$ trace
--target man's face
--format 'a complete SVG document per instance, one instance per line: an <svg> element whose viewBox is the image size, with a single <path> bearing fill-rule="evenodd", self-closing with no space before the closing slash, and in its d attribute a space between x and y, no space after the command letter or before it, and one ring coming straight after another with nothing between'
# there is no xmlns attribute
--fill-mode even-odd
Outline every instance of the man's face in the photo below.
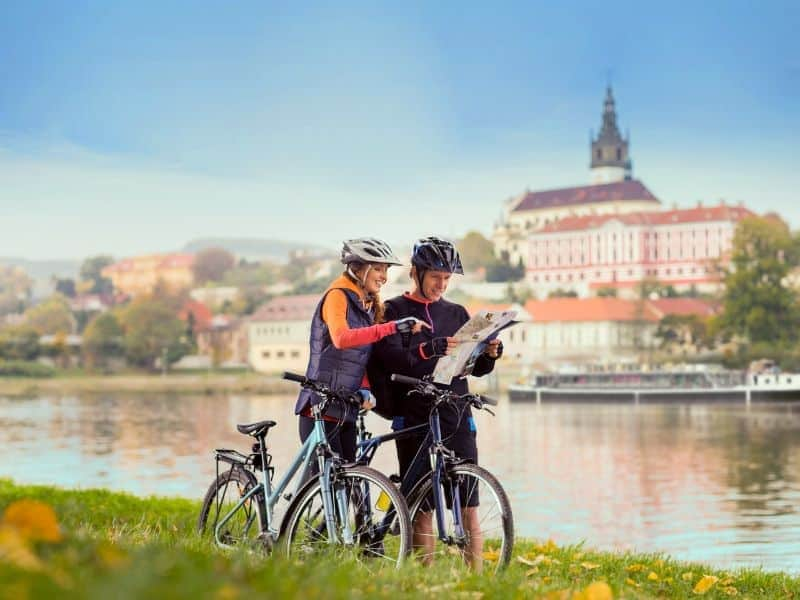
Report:
<svg viewBox="0 0 800 600"><path fill-rule="evenodd" d="M422 281L422 291L425 297L432 301L438 301L446 291L452 274L449 272L428 270L424 274Z"/></svg>

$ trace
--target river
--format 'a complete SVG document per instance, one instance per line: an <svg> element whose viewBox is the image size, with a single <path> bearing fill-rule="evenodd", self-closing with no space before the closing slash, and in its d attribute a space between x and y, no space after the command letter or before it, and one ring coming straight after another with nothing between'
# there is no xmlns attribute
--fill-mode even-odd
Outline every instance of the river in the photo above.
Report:
<svg viewBox="0 0 800 600"><path fill-rule="evenodd" d="M795 547L800 534L800 404L708 405L553 404L513 403L503 400L495 416L478 414L480 462L500 477L511 498L518 535L602 549L664 552L676 558L706 562L723 569L750 565L800 574L800 558ZM169 394L119 394L72 396L0 397L0 476L19 481L73 487L104 487L145 495L174 495L200 499L214 475L213 448L231 447L246 451L249 439L235 432L235 424L270 418L279 422L267 438L279 473L299 447L292 396L200 396ZM373 464L386 472L395 471L393 448L386 444ZM388 430L387 422L373 415L368 422L375 433Z"/></svg>

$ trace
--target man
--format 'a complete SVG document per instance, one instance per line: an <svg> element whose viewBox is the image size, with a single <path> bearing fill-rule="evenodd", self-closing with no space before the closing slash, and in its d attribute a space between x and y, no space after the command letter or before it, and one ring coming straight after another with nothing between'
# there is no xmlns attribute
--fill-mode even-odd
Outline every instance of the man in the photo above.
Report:
<svg viewBox="0 0 800 600"><path fill-rule="evenodd" d="M400 335L384 339L375 345L369 376L384 415L389 411L394 415L393 430L429 422L430 402L417 395L407 396L409 387L386 380L392 372L420 379L433 373L438 358L454 351L458 345L453 335L470 317L464 306L443 299L453 273L464 274L458 253L451 242L434 237L418 240L413 249L410 274L414 288L412 292L385 301L385 320L413 317L425 321L430 327L403 339ZM440 417L443 437L447 446L459 457L477 464L476 426L469 407L440 407ZM405 478L414 462L412 475L418 480L429 467L424 436L397 441L397 447L401 478ZM482 559L482 543L476 507L466 507L463 512L464 526L470 534L470 547L465 549L465 558L474 569L480 570ZM434 548L432 512L421 512L414 524L414 547L422 550L424 563L430 563ZM500 340L492 340L474 366L472 375L481 376L493 371L495 361L503 353ZM467 379L456 379L451 384L451 389L460 395L468 392Z"/></svg>

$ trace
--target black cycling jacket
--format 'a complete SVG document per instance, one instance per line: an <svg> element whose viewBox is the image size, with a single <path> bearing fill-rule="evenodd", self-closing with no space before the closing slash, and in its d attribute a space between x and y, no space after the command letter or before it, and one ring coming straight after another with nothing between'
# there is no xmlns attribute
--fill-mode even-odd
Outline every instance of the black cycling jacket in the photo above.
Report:
<svg viewBox="0 0 800 600"><path fill-rule="evenodd" d="M412 335L408 347L403 346L401 335L388 336L376 344L368 367L368 374L372 390L378 401L379 411L384 417L403 416L406 426L427 423L431 403L418 396L407 397L408 386L391 382L387 379L393 372L417 378L421 378L432 373L439 357L425 358L420 354L419 345L435 338L452 336L470 317L464 306L441 299L435 302L421 302L407 294L385 301L385 319L389 321L412 316L429 323L433 329L424 328L420 333ZM443 433L470 430L471 410L467 407L458 410L444 406L439 410ZM476 362L472 375L481 376L491 372L494 367L495 360L483 354ZM450 386L452 390L460 394L468 393L467 379L455 379Z"/></svg>

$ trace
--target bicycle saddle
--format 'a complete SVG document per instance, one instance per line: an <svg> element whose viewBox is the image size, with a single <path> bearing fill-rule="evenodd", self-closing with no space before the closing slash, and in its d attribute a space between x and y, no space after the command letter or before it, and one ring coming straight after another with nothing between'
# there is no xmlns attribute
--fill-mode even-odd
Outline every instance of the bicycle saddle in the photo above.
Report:
<svg viewBox="0 0 800 600"><path fill-rule="evenodd" d="M276 421L266 420L264 421L257 422L250 424L237 424L237 431L243 434L251 435L255 437L258 437L266 433L272 426L276 425Z"/></svg>

